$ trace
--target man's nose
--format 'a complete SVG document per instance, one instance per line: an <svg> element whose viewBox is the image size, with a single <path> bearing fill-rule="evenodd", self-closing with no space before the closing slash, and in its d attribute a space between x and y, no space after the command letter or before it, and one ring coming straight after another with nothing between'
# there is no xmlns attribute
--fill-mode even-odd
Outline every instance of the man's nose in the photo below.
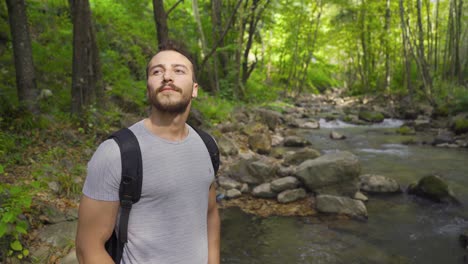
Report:
<svg viewBox="0 0 468 264"><path fill-rule="evenodd" d="M163 75L164 80L166 81L173 80L172 72L170 71L165 71Z"/></svg>

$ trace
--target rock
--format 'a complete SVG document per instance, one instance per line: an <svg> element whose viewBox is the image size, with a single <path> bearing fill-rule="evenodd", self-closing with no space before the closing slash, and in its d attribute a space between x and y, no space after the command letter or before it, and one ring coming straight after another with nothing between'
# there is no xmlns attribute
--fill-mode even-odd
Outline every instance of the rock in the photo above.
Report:
<svg viewBox="0 0 468 264"><path fill-rule="evenodd" d="M218 179L218 182L219 186L226 190L235 189L239 189L243 186L242 185L241 183L230 178L224 176L220 176Z"/></svg>
<svg viewBox="0 0 468 264"><path fill-rule="evenodd" d="M47 204L44 204L44 206L41 211L42 211L42 215L40 217L43 223L50 224L54 224L62 222L67 221L66 215L55 207Z"/></svg>
<svg viewBox="0 0 468 264"><path fill-rule="evenodd" d="M284 139L285 138L280 135L276 134L271 136L271 145L275 147L276 146L277 146L281 145L284 140Z"/></svg>
<svg viewBox="0 0 468 264"><path fill-rule="evenodd" d="M388 193L401 192L400 186L397 182L397 181L391 178L379 175L366 174L359 176L360 188L363 191L374 193Z"/></svg>
<svg viewBox="0 0 468 264"><path fill-rule="evenodd" d="M264 183L262 184L257 186L253 189L252 194L253 196L263 198L272 198L277 196L277 194L271 190L271 184L269 183Z"/></svg>
<svg viewBox="0 0 468 264"><path fill-rule="evenodd" d="M252 184L257 184L261 183L261 181L255 177L251 176L249 171L247 167L251 163L258 160L254 157L250 158L243 158L241 157L238 161L232 164L228 169L226 174L232 178L233 179L242 182Z"/></svg>
<svg viewBox="0 0 468 264"><path fill-rule="evenodd" d="M232 111L231 117L239 123L243 123L246 124L249 122L250 118L248 112L245 108L238 108Z"/></svg>
<svg viewBox="0 0 468 264"><path fill-rule="evenodd" d="M407 189L408 194L413 194L421 197L426 198L435 202L444 203L448 203L459 204L459 202L453 195L447 184L440 176L434 175L429 175L431 176L426 176L419 180L418 184L411 184Z"/></svg>
<svg viewBox="0 0 468 264"><path fill-rule="evenodd" d="M424 116L418 116L418 117L414 122L414 127L416 131L425 131L431 128L431 122L429 118Z"/></svg>
<svg viewBox="0 0 468 264"><path fill-rule="evenodd" d="M399 134L404 135L415 135L416 133L416 131L412 128L406 125L404 125L400 127L395 131Z"/></svg>
<svg viewBox="0 0 468 264"><path fill-rule="evenodd" d="M343 135L335 131L331 131L329 137L332 139L337 140L341 140L346 139L346 136Z"/></svg>
<svg viewBox="0 0 468 264"><path fill-rule="evenodd" d="M299 128L301 123L302 123L299 119L295 119L295 118L288 116L290 117L285 118L286 122L285 120L286 125L290 128Z"/></svg>
<svg viewBox="0 0 468 264"><path fill-rule="evenodd" d="M269 132L268 127L261 123L257 122L250 122L252 123L248 123L247 125L243 127L242 131L245 135L250 136L256 135L259 134L269 134Z"/></svg>
<svg viewBox="0 0 468 264"><path fill-rule="evenodd" d="M310 142L303 138L298 136L287 136L284 140L283 145L289 147L303 147L311 144L310 143Z"/></svg>
<svg viewBox="0 0 468 264"><path fill-rule="evenodd" d="M73 221L78 219L78 208L71 208L67 210L66 209L65 216L67 221Z"/></svg>
<svg viewBox="0 0 468 264"><path fill-rule="evenodd" d="M220 123L217 127L219 131L223 133L227 133L237 131L239 130L239 124L237 123L228 122L224 123Z"/></svg>
<svg viewBox="0 0 468 264"><path fill-rule="evenodd" d="M320 123L314 120L315 121L308 121L302 124L299 124L300 129L301 128L312 129L319 129L320 127Z"/></svg>
<svg viewBox="0 0 468 264"><path fill-rule="evenodd" d="M57 224L47 225L42 228L39 232L38 238L39 237L41 241L48 243L55 247L61 248L65 248L70 242L75 240L76 233L77 223L76 221L67 221L65 222L61 222Z"/></svg>
<svg viewBox="0 0 468 264"><path fill-rule="evenodd" d="M277 159L282 159L284 156L286 152L286 149L282 147L277 147L273 148L270 152L270 156L271 156Z"/></svg>
<svg viewBox="0 0 468 264"><path fill-rule="evenodd" d="M230 139L224 135L223 136L219 138L217 142L220 153L222 155L228 156L229 155L237 155L238 153L238 149L239 147Z"/></svg>
<svg viewBox="0 0 468 264"><path fill-rule="evenodd" d="M364 202L368 201L368 197L363 194L363 193L358 191L355 195L354 198L355 200L359 200Z"/></svg>
<svg viewBox="0 0 468 264"><path fill-rule="evenodd" d="M229 199L233 199L241 196L242 194L240 190L234 189L230 189L226 191L226 197Z"/></svg>
<svg viewBox="0 0 468 264"><path fill-rule="evenodd" d="M358 178L361 168L358 158L350 152L344 151L343 152L329 153L317 158L313 160L306 160L297 167L296 175L309 190L321 194L329 194L352 197L358 190Z"/></svg>
<svg viewBox="0 0 468 264"><path fill-rule="evenodd" d="M384 120L384 116L383 114L379 112L375 112L367 110L361 110L359 113L359 117L360 119L368 122L377 123L381 122Z"/></svg>
<svg viewBox="0 0 468 264"><path fill-rule="evenodd" d="M258 179L262 182L268 182L275 178L276 176L277 166L265 161L257 161L250 163L247 168L250 174Z"/></svg>
<svg viewBox="0 0 468 264"><path fill-rule="evenodd" d="M305 148L298 151L289 153L286 153L284 159L283 164L287 166L292 165L297 165L305 161L306 160L311 160L316 158L320 156L320 152L314 149L310 148Z"/></svg>
<svg viewBox="0 0 468 264"><path fill-rule="evenodd" d="M60 264L79 264L76 254L75 248L74 250L73 248L60 262Z"/></svg>
<svg viewBox="0 0 468 264"><path fill-rule="evenodd" d="M464 230L463 233L460 234L459 239L460 243L462 247L463 248L467 250L468 250L468 229L466 230Z"/></svg>
<svg viewBox="0 0 468 264"><path fill-rule="evenodd" d="M296 171L296 168L294 167L280 167L277 172L278 175L284 177L292 175L295 175Z"/></svg>
<svg viewBox="0 0 468 264"><path fill-rule="evenodd" d="M282 192L278 194L277 199L279 203L288 203L296 201L302 199L306 197L306 192L304 189L300 188L296 189L285 190Z"/></svg>
<svg viewBox="0 0 468 264"><path fill-rule="evenodd" d="M328 213L332 213L349 215L355 217L362 217L367 218L368 215L366 207L362 201L356 200L346 197L335 196L329 195L318 195L316 198L316 208L319 212Z"/></svg>
<svg viewBox="0 0 468 264"><path fill-rule="evenodd" d="M292 176L288 176L286 177L280 178L272 181L271 184L271 188L273 191L278 193L284 191L284 190L293 189L297 187L300 183L297 178L296 178Z"/></svg>
<svg viewBox="0 0 468 264"><path fill-rule="evenodd" d="M274 131L276 128L279 123L280 125L281 119L281 114L277 112L271 110L263 109L257 109L256 112L258 120L262 122L267 125L270 130Z"/></svg>
<svg viewBox="0 0 468 264"><path fill-rule="evenodd" d="M268 154L271 150L271 138L269 134L268 133L265 133L261 134L257 134L249 136L248 141L250 148L254 151L260 154Z"/></svg>
<svg viewBox="0 0 468 264"><path fill-rule="evenodd" d="M244 183L244 185L243 183L240 189L241 193L247 193L249 192L249 188L248 184Z"/></svg>
<svg viewBox="0 0 468 264"><path fill-rule="evenodd" d="M38 261L35 263L45 263L49 262L47 261L52 253L50 251L50 246L46 245L41 245L38 247L31 247L30 250L30 258L35 259L33 260Z"/></svg>
<svg viewBox="0 0 468 264"><path fill-rule="evenodd" d="M59 183L55 181L50 181L49 183L48 181L48 186L50 190L57 194L60 193L60 189L61 189L60 183Z"/></svg>

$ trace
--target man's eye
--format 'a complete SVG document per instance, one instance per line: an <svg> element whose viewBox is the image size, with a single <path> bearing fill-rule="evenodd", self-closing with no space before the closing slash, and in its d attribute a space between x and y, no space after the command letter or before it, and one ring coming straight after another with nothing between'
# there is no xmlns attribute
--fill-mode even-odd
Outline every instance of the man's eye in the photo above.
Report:
<svg viewBox="0 0 468 264"><path fill-rule="evenodd" d="M177 69L176 68L175 73L180 74L184 74L185 72L185 71L181 69Z"/></svg>
<svg viewBox="0 0 468 264"><path fill-rule="evenodd" d="M163 72L160 70L154 70L153 73L153 75L159 75Z"/></svg>

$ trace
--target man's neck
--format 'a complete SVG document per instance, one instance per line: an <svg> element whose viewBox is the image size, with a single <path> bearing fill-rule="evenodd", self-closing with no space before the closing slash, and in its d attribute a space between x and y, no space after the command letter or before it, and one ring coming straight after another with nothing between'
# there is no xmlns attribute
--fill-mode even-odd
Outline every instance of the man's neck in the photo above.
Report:
<svg viewBox="0 0 468 264"><path fill-rule="evenodd" d="M153 133L159 137L171 141L180 141L186 138L188 134L188 129L186 125L186 121L188 117L189 111L189 107L185 112L181 114L175 114L163 112L159 111L153 107L151 114L148 118L144 120L144 125Z"/></svg>

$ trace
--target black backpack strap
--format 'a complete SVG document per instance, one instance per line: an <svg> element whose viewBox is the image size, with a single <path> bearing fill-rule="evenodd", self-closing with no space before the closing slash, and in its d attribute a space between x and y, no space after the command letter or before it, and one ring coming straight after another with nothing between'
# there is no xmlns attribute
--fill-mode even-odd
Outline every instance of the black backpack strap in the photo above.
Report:
<svg viewBox="0 0 468 264"><path fill-rule="evenodd" d="M121 243L127 243L127 235L128 223L131 207L132 209L132 204L138 202L141 196L142 182L142 160L140 147L136 136L128 128L124 128L112 134L109 138L113 138L119 146L121 154L122 170L121 180L119 190L120 205L121 209L119 223L118 237Z"/></svg>
<svg viewBox="0 0 468 264"><path fill-rule="evenodd" d="M211 160L214 170L216 176L217 173L219 168L220 162L220 156L218 147L216 142L212 136L206 132L198 128L196 128L192 126L192 127L199 135L203 141L210 155Z"/></svg>

